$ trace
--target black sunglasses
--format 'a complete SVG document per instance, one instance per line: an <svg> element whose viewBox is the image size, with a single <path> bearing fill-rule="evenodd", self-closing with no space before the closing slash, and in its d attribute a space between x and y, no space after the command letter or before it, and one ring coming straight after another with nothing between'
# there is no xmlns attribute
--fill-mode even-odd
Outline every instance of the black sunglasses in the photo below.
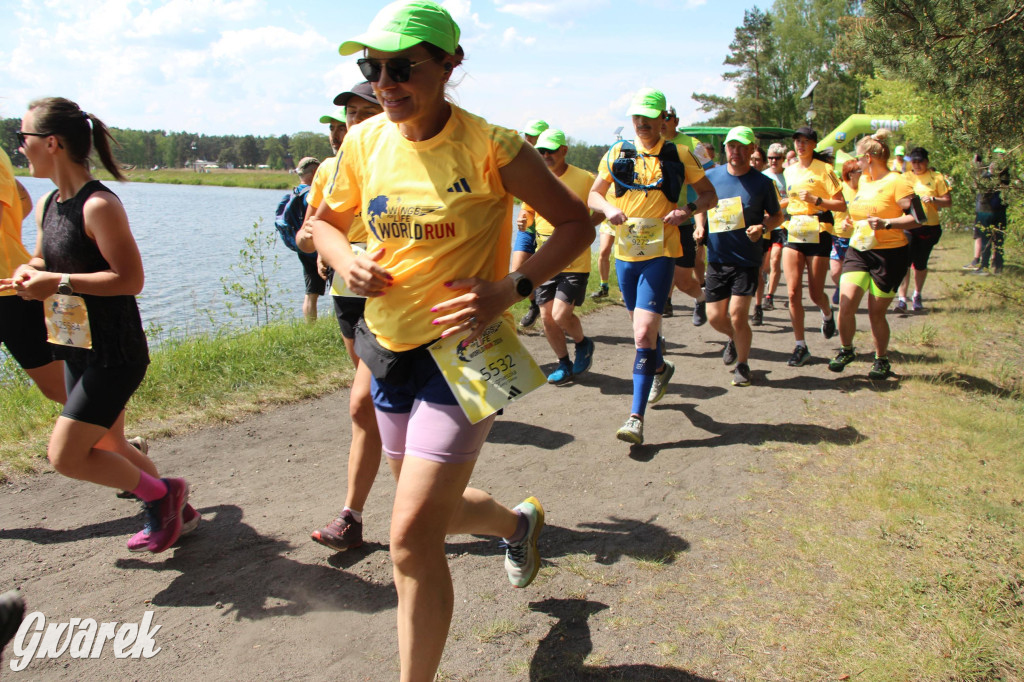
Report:
<svg viewBox="0 0 1024 682"><path fill-rule="evenodd" d="M554 149L556 150L540 148L538 146L537 151L542 155L552 155L556 153L558 149Z"/></svg>
<svg viewBox="0 0 1024 682"><path fill-rule="evenodd" d="M53 134L51 133L37 133L31 132L17 131L16 136L18 141L19 147L24 146L26 142L26 138L31 136L34 137L47 137Z"/></svg>
<svg viewBox="0 0 1024 682"><path fill-rule="evenodd" d="M782 160L785 158L782 156L772 156L770 155L766 158L769 160Z"/></svg>
<svg viewBox="0 0 1024 682"><path fill-rule="evenodd" d="M364 78L368 81L374 83L379 81L385 68L389 78L396 83L404 83L410 79L412 68L432 60L432 57L414 63L407 58L394 58L384 62L370 58L361 58L357 60L357 64Z"/></svg>

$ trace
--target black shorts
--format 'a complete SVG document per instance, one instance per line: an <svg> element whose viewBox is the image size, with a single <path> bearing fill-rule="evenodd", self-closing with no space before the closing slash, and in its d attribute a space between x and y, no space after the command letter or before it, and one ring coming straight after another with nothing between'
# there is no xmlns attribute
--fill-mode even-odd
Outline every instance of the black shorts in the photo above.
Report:
<svg viewBox="0 0 1024 682"><path fill-rule="evenodd" d="M696 263L696 244L694 240L693 234L695 227L694 223L680 225L678 228L683 255L675 259L675 264L677 267L690 268L694 268Z"/></svg>
<svg viewBox="0 0 1024 682"><path fill-rule="evenodd" d="M316 253L311 254L299 253L298 256L304 272L305 288L305 293L321 296L325 294L326 288L326 280L320 277L317 267L317 257Z"/></svg>
<svg viewBox="0 0 1024 682"><path fill-rule="evenodd" d="M538 286L535 292L535 301L537 305L542 305L556 298L564 302L577 306L582 305L585 299L586 291L590 273L569 273L563 272Z"/></svg>
<svg viewBox="0 0 1024 682"><path fill-rule="evenodd" d="M48 343L44 319L43 302L22 300L18 295L0 296L0 341L21 367L27 370L41 367L53 361L52 347Z"/></svg>
<svg viewBox="0 0 1024 682"><path fill-rule="evenodd" d="M354 331L356 323L363 317L366 302L366 298L332 296L333 300L335 313L342 336L347 339L354 340L355 333Z"/></svg>
<svg viewBox="0 0 1024 682"><path fill-rule="evenodd" d="M927 270L928 261L932 250L939 240L942 234L942 228L938 225L920 227L905 231L909 241L911 263L914 269L920 271Z"/></svg>
<svg viewBox="0 0 1024 682"><path fill-rule="evenodd" d="M784 246L787 240L787 230L784 228L778 228L771 231L771 245L777 245L780 247Z"/></svg>
<svg viewBox="0 0 1024 682"><path fill-rule="evenodd" d="M115 422L130 398L140 385L146 373L147 365L120 365L108 367L84 365L69 361L65 361L65 380L67 392L67 400L61 415L73 420L103 427L109 429Z"/></svg>
<svg viewBox="0 0 1024 682"><path fill-rule="evenodd" d="M708 304L728 299L732 296L754 296L760 279L759 275L760 271L760 266L733 265L709 262L706 267L705 274L705 294Z"/></svg>
<svg viewBox="0 0 1024 682"><path fill-rule="evenodd" d="M797 243L791 243L787 240L784 247L795 250L803 254L807 257L818 257L828 259L830 258L832 249L832 235L827 232L819 232L819 242L815 244Z"/></svg>
<svg viewBox="0 0 1024 682"><path fill-rule="evenodd" d="M847 249L843 264L842 273L855 272L867 272L876 286L883 292L891 293L896 292L908 270L910 261L910 254L909 245L885 249L875 249L864 252L851 248Z"/></svg>
<svg viewBox="0 0 1024 682"><path fill-rule="evenodd" d="M767 254L770 250L772 246L772 239L763 238L761 239L762 245L762 254Z"/></svg>

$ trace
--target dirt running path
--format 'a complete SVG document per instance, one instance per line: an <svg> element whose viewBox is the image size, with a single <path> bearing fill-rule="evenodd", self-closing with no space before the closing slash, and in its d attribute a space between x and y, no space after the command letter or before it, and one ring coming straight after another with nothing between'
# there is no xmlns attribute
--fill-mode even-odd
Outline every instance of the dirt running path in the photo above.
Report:
<svg viewBox="0 0 1024 682"><path fill-rule="evenodd" d="M709 325L694 328L682 294L675 292L678 315L665 321L669 355L678 367L666 399L648 410L645 446L631 449L613 437L629 411L633 350L626 311L615 305L585 318L585 330L598 343L593 369L574 386L540 388L497 420L471 482L510 506L533 494L547 507L549 525L540 541L545 566L532 587L515 591L507 583L497 542L460 535L448 546L456 593L455 615L442 669L446 679L731 679L725 645L676 635L676 622L697 622L708 607L691 579L728 568L727 541L746 532L742 519L761 510L756 490L784 486L772 453L794 443L851 443L861 436L854 428L832 429L819 406L842 408L876 399L867 380L868 354L839 377L827 371L826 361L839 345L814 331L821 316L807 312L812 363L800 369L785 365L793 346L787 311L780 305L754 333L753 387L735 389L721 360L723 340ZM11 645L1 673L10 679L283 680L384 680L397 678L396 601L386 543L394 483L383 465L365 516L367 546L336 556L309 540L309 532L334 516L343 501L348 441L347 389L322 398L273 410L243 421L152 443L151 453L166 473L187 476L205 521L194 535L163 555L129 555L123 543L141 524L136 504L114 498L114 492L49 474L14 482L0 489L0 588L21 587L30 605L53 622L90 617L100 621L136 622L153 609L160 653L148 660L116 660L109 646L99 660L34 660L23 674L10 672ZM539 332L529 334L525 343L546 371L553 369L553 356ZM909 324L909 318L890 317L894 332ZM864 333L857 340L865 352L871 343Z"/></svg>

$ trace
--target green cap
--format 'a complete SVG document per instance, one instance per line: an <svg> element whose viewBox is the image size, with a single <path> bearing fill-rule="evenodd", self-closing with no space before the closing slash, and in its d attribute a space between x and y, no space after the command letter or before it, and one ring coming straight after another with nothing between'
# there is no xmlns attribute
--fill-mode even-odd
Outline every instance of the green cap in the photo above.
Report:
<svg viewBox="0 0 1024 682"><path fill-rule="evenodd" d="M371 48L385 52L398 52L424 42L437 46L449 54L455 54L459 43L460 29L447 11L437 3L426 0L400 0L384 7L375 17L366 32L340 45L339 52L343 55L351 55L365 48Z"/></svg>
<svg viewBox="0 0 1024 682"><path fill-rule="evenodd" d="M992 149L992 153L1001 154L1005 154L1007 153L1005 149L1001 147L996 147Z"/></svg>
<svg viewBox="0 0 1024 682"><path fill-rule="evenodd" d="M627 115L631 116L637 115L649 118L656 118L660 117L667 107L665 95L661 91L649 88L645 88L640 90L635 94L627 111Z"/></svg>
<svg viewBox="0 0 1024 682"><path fill-rule="evenodd" d="M321 116L319 120L320 123L327 124L333 121L347 124L346 111L345 107L339 107L335 112Z"/></svg>
<svg viewBox="0 0 1024 682"><path fill-rule="evenodd" d="M541 132L535 146L538 149L542 149L555 151L563 146L567 145L566 138L563 132L560 130L549 128Z"/></svg>
<svg viewBox="0 0 1024 682"><path fill-rule="evenodd" d="M522 134L538 136L549 128L549 124L545 121L541 119L532 119L526 122Z"/></svg>
<svg viewBox="0 0 1024 682"><path fill-rule="evenodd" d="M905 152L905 148L904 145L897 145L893 151L893 153L897 156L903 156Z"/></svg>
<svg viewBox="0 0 1024 682"><path fill-rule="evenodd" d="M737 126L729 130L725 139L725 143L732 141L736 141L744 145L748 145L754 143L756 139L754 133L750 127L744 126Z"/></svg>

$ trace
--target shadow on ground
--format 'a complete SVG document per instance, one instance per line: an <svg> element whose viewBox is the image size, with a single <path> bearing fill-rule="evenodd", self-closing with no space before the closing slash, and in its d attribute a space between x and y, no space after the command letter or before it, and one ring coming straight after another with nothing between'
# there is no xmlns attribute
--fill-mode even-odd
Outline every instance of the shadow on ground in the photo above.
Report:
<svg viewBox="0 0 1024 682"><path fill-rule="evenodd" d="M582 599L551 599L530 603L530 610L549 615L556 619L549 631L540 641L530 664L529 680L533 682L578 680L582 681L615 680L667 682L715 682L710 678L701 677L680 669L643 664L633 664L600 666L588 665L584 662L593 650L589 618L609 607L604 603Z"/></svg>

